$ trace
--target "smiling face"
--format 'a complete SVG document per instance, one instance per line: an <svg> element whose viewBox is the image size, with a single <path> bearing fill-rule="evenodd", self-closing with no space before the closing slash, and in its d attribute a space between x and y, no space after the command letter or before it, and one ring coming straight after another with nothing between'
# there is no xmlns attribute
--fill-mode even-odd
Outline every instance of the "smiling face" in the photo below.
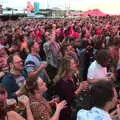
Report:
<svg viewBox="0 0 120 120"><path fill-rule="evenodd" d="M23 60L17 55L16 54L13 58L13 65L16 70L21 71L23 70Z"/></svg>
<svg viewBox="0 0 120 120"><path fill-rule="evenodd" d="M74 59L71 59L70 62L70 70L74 71L75 73L78 69L78 65Z"/></svg>
<svg viewBox="0 0 120 120"><path fill-rule="evenodd" d="M41 94L44 94L47 90L48 89L45 82L39 77L37 80L38 90Z"/></svg>

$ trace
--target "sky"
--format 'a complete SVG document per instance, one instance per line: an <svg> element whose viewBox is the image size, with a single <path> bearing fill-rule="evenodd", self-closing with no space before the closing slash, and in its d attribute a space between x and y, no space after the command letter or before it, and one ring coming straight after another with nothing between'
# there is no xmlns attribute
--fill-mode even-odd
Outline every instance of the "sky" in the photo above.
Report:
<svg viewBox="0 0 120 120"><path fill-rule="evenodd" d="M34 1L38 1L40 4L40 8L49 8L58 7L62 9L65 9L69 7L69 5L71 9L78 10L82 10L84 11L90 9L95 9L97 8L103 11L104 12L114 14L120 14L120 0L29 0L33 2ZM3 6L14 7L12 8L22 9L26 8L26 5L28 0L0 0L0 4L3 4Z"/></svg>

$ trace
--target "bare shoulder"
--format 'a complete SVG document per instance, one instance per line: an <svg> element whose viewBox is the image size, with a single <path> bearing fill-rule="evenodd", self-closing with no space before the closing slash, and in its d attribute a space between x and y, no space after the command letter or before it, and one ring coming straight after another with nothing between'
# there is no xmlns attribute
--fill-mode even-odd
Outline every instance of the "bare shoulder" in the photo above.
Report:
<svg viewBox="0 0 120 120"><path fill-rule="evenodd" d="M14 111L11 111L7 112L7 113L9 120L25 120L23 117L16 112Z"/></svg>

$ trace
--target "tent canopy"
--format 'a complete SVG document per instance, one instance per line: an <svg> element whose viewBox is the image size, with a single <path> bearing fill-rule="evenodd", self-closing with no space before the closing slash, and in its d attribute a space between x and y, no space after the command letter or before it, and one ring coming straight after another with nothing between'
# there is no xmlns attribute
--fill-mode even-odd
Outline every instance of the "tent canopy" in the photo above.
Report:
<svg viewBox="0 0 120 120"><path fill-rule="evenodd" d="M93 16L105 16L109 14L104 13L101 11L97 9L95 10L90 10L86 11L81 14L83 16L90 16L88 15Z"/></svg>

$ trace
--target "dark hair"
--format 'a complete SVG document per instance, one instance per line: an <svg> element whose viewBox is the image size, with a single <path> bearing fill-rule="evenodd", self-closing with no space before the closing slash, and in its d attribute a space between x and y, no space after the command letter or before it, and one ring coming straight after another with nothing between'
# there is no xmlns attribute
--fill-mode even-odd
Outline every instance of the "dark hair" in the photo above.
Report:
<svg viewBox="0 0 120 120"><path fill-rule="evenodd" d="M113 89L113 85L112 82L104 81L106 80L102 80L94 84L93 85L91 88L90 92L91 96L91 102L92 106L99 107L99 108L103 108L108 101L111 101L114 95Z"/></svg>
<svg viewBox="0 0 120 120"><path fill-rule="evenodd" d="M28 43L28 48L31 53L31 50L35 42L35 41L31 39Z"/></svg>
<svg viewBox="0 0 120 120"><path fill-rule="evenodd" d="M5 101L0 100L0 120L5 120L5 116L7 115L7 107L5 103L3 102ZM5 95L6 91L7 93L5 86L2 84L0 84L0 93L1 95Z"/></svg>
<svg viewBox="0 0 120 120"><path fill-rule="evenodd" d="M108 61L110 57L110 52L109 54L108 50L102 49L98 51L96 55L96 59L97 63L104 67L106 67Z"/></svg>
<svg viewBox="0 0 120 120"><path fill-rule="evenodd" d="M97 38L92 41L94 45L94 48L99 50L100 49L102 48L102 44L105 42L99 38Z"/></svg>

